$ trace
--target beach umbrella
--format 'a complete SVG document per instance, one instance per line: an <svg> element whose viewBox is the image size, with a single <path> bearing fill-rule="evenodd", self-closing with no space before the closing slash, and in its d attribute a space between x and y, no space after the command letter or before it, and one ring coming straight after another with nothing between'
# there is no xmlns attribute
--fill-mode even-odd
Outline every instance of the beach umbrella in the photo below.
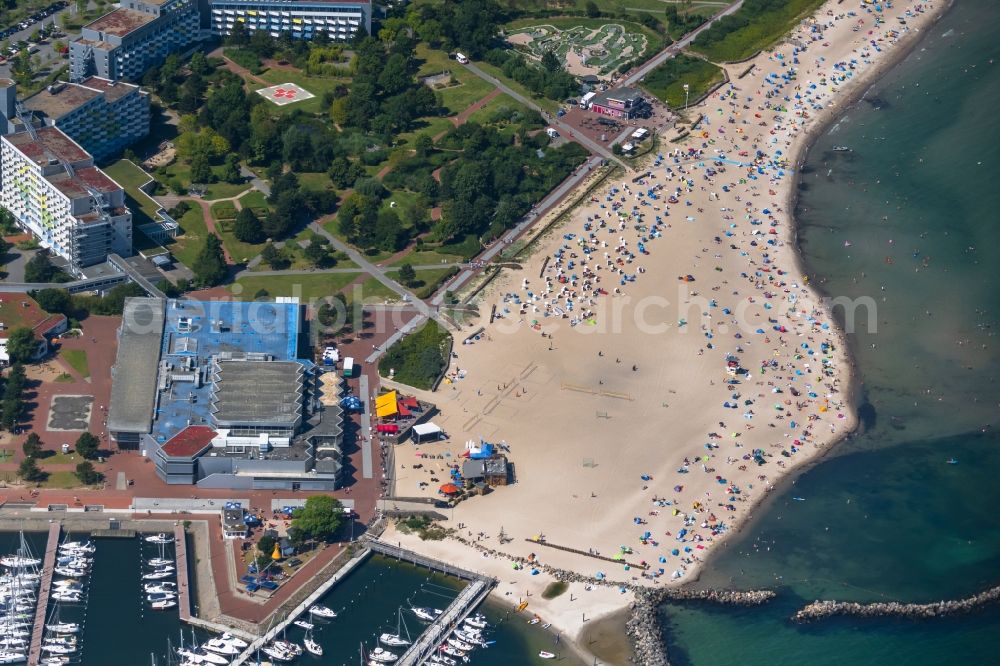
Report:
<svg viewBox="0 0 1000 666"><path fill-rule="evenodd" d="M679 554L679 550L675 548L671 550L671 554L674 556L680 555Z"/></svg>
<svg viewBox="0 0 1000 666"><path fill-rule="evenodd" d="M455 484L451 483L447 483L440 486L440 492L447 494L457 494L460 489Z"/></svg>

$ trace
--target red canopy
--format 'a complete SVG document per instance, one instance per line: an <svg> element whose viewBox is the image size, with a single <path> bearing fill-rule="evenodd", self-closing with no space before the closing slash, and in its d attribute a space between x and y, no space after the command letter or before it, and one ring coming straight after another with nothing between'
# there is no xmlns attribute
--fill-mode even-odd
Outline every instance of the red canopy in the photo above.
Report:
<svg viewBox="0 0 1000 666"><path fill-rule="evenodd" d="M451 483L447 483L442 485L439 490L445 494L457 494L460 490L456 485Z"/></svg>

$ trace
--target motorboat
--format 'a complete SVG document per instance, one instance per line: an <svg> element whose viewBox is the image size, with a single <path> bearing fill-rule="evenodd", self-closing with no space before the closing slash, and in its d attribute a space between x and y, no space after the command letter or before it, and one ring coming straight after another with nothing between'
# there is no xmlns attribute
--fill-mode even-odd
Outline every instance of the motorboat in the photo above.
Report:
<svg viewBox="0 0 1000 666"><path fill-rule="evenodd" d="M58 623L46 625L46 630L59 634L74 634L79 632L81 626L77 623Z"/></svg>
<svg viewBox="0 0 1000 666"><path fill-rule="evenodd" d="M80 578L86 576L89 572L85 569L80 568L62 567L58 567L53 568L55 573L61 576L72 578Z"/></svg>
<svg viewBox="0 0 1000 666"><path fill-rule="evenodd" d="M275 645L271 645L260 648L265 654L276 661L283 662L289 662L293 660L296 655Z"/></svg>
<svg viewBox="0 0 1000 666"><path fill-rule="evenodd" d="M71 663L70 662L70 657L62 655L52 656L46 657L39 661L40 666L59 666Z"/></svg>
<svg viewBox="0 0 1000 666"><path fill-rule="evenodd" d="M835 152L848 152L852 149L846 146L838 145L831 148Z"/></svg>
<svg viewBox="0 0 1000 666"><path fill-rule="evenodd" d="M231 643L220 638L210 640L201 646L204 650L225 655L235 655L239 653L239 649Z"/></svg>
<svg viewBox="0 0 1000 666"><path fill-rule="evenodd" d="M13 555L0 558L0 564L1 564L10 568L24 568L37 566L41 564L41 560L29 557L17 555Z"/></svg>
<svg viewBox="0 0 1000 666"><path fill-rule="evenodd" d="M369 653L369 658L378 662L385 663L390 663L395 661L399 658L397 655L380 647L376 647L373 651Z"/></svg>
<svg viewBox="0 0 1000 666"><path fill-rule="evenodd" d="M169 544L175 541L173 537L165 533L160 533L154 535L146 536L144 539L146 542L156 544Z"/></svg>
<svg viewBox="0 0 1000 666"><path fill-rule="evenodd" d="M172 571L158 570L141 576L145 580L160 580L171 577L173 575Z"/></svg>
<svg viewBox="0 0 1000 666"><path fill-rule="evenodd" d="M485 647L487 644L480 634L474 634L461 629L457 629L452 633L458 638L467 643Z"/></svg>
<svg viewBox="0 0 1000 666"><path fill-rule="evenodd" d="M146 564L152 567L162 567L171 566L175 564L175 560L170 559L166 558L152 558L148 560L147 559Z"/></svg>
<svg viewBox="0 0 1000 666"><path fill-rule="evenodd" d="M426 607L412 607L411 609L418 618L430 622L435 621L443 612L442 610Z"/></svg>
<svg viewBox="0 0 1000 666"><path fill-rule="evenodd" d="M249 643L246 641L232 634L228 633L223 633L219 638L233 645L238 648L242 649L248 647Z"/></svg>
<svg viewBox="0 0 1000 666"><path fill-rule="evenodd" d="M56 600L66 602L78 602L82 600L81 594L78 592L62 592L57 590L57 591L52 592L51 597Z"/></svg>
<svg viewBox="0 0 1000 666"><path fill-rule="evenodd" d="M410 641L403 638L397 634L384 633L380 635L379 639L383 644L394 647L399 647L409 645Z"/></svg>
<svg viewBox="0 0 1000 666"><path fill-rule="evenodd" d="M464 621L465 624L476 629L483 629L487 627L488 623L483 615L478 614L475 616L466 617Z"/></svg>
<svg viewBox="0 0 1000 666"><path fill-rule="evenodd" d="M164 610L175 607L177 606L177 602L174 600L163 599L165 600L155 601L151 603L151 608L155 610Z"/></svg>
<svg viewBox="0 0 1000 666"><path fill-rule="evenodd" d="M466 654L465 652L447 644L440 646L439 650L444 653L456 657L461 658L465 661L467 661Z"/></svg>
<svg viewBox="0 0 1000 666"><path fill-rule="evenodd" d="M64 542L58 545L58 551L70 552L93 553L96 551L96 547L92 542L89 541L85 542Z"/></svg>
<svg viewBox="0 0 1000 666"><path fill-rule="evenodd" d="M17 664L26 662L27 656L22 653L11 651L0 651L0 664Z"/></svg>
<svg viewBox="0 0 1000 666"><path fill-rule="evenodd" d="M547 651L540 651L538 654L539 658L544 659L553 659L557 658L555 654Z"/></svg>
<svg viewBox="0 0 1000 666"><path fill-rule="evenodd" d="M314 628L314 624L304 620L300 619L293 620L294 625L304 629L309 630Z"/></svg>
<svg viewBox="0 0 1000 666"><path fill-rule="evenodd" d="M474 646L459 639L450 637L445 640L451 646L463 651L468 652L473 650Z"/></svg>
<svg viewBox="0 0 1000 666"><path fill-rule="evenodd" d="M56 644L57 645L44 645L41 647L41 651L53 654L71 654L76 651L76 647L72 646Z"/></svg>
<svg viewBox="0 0 1000 666"><path fill-rule="evenodd" d="M337 613L328 607L321 605L314 605L309 609L309 613L318 617L331 619L337 617Z"/></svg>
<svg viewBox="0 0 1000 666"><path fill-rule="evenodd" d="M177 654L192 663L199 664L215 664L219 666L226 666L230 661L219 655L210 653L198 653L182 648L177 650Z"/></svg>
<svg viewBox="0 0 1000 666"><path fill-rule="evenodd" d="M148 593L161 593L176 594L176 585L171 582L165 582L163 583L148 583L144 585L144 591Z"/></svg>
<svg viewBox="0 0 1000 666"><path fill-rule="evenodd" d="M429 657L431 661L438 664L443 664L446 666L457 666L456 660L446 656L438 654L433 654Z"/></svg>
<svg viewBox="0 0 1000 666"><path fill-rule="evenodd" d="M146 600L152 602L166 600L177 599L177 594L171 590L170 592L159 592L147 594Z"/></svg>
<svg viewBox="0 0 1000 666"><path fill-rule="evenodd" d="M297 644L286 640L276 640L272 643L279 648L284 650L297 656L303 654L303 648Z"/></svg>
<svg viewBox="0 0 1000 666"><path fill-rule="evenodd" d="M323 649L321 645L309 638L306 638L304 641L305 649L311 654L318 656L323 656Z"/></svg>

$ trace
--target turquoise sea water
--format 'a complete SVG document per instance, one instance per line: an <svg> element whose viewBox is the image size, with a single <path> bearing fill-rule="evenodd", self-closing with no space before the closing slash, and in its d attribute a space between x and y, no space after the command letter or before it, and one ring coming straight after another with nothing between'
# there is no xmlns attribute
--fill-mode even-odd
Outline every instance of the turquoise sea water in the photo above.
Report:
<svg viewBox="0 0 1000 666"><path fill-rule="evenodd" d="M1000 532L995 512L1000 500L1000 431L997 427L1000 303L995 276L1000 257L996 222L1000 208L1000 122L1000 6L989 0L959 0L910 55L869 91L807 154L798 205L801 247L809 274L829 297L870 298L876 307L870 317L862 309L849 340L858 368L860 409L866 427L762 507L752 524L710 563L700 584L776 588L779 600L759 609L669 605L663 608L670 656L676 664L995 664L1000 643L1000 610L996 606L974 615L934 622L837 619L800 627L787 619L801 605L817 598L930 601L963 596L1000 582ZM834 145L851 147L851 152L834 152Z"/></svg>

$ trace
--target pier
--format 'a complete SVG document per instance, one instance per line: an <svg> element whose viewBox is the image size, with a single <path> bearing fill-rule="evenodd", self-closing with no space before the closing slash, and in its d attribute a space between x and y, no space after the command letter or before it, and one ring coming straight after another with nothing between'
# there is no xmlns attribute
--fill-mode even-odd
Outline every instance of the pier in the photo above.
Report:
<svg viewBox="0 0 1000 666"><path fill-rule="evenodd" d="M40 584L37 599L36 612L28 657L28 666L35 666L39 663L47 609L58 549L61 527L59 523L54 522L49 525L48 536L41 574Z"/></svg>
<svg viewBox="0 0 1000 666"><path fill-rule="evenodd" d="M464 589L448 607L437 620L431 624L398 660L398 666L414 666L424 663L438 648L445 640L453 629L461 623L485 598L493 587L493 579L480 579L474 581Z"/></svg>
<svg viewBox="0 0 1000 666"><path fill-rule="evenodd" d="M177 524L174 529L175 552L178 592L178 606L180 621L189 623L191 616L191 606L189 580L187 565L186 540L183 526Z"/></svg>

